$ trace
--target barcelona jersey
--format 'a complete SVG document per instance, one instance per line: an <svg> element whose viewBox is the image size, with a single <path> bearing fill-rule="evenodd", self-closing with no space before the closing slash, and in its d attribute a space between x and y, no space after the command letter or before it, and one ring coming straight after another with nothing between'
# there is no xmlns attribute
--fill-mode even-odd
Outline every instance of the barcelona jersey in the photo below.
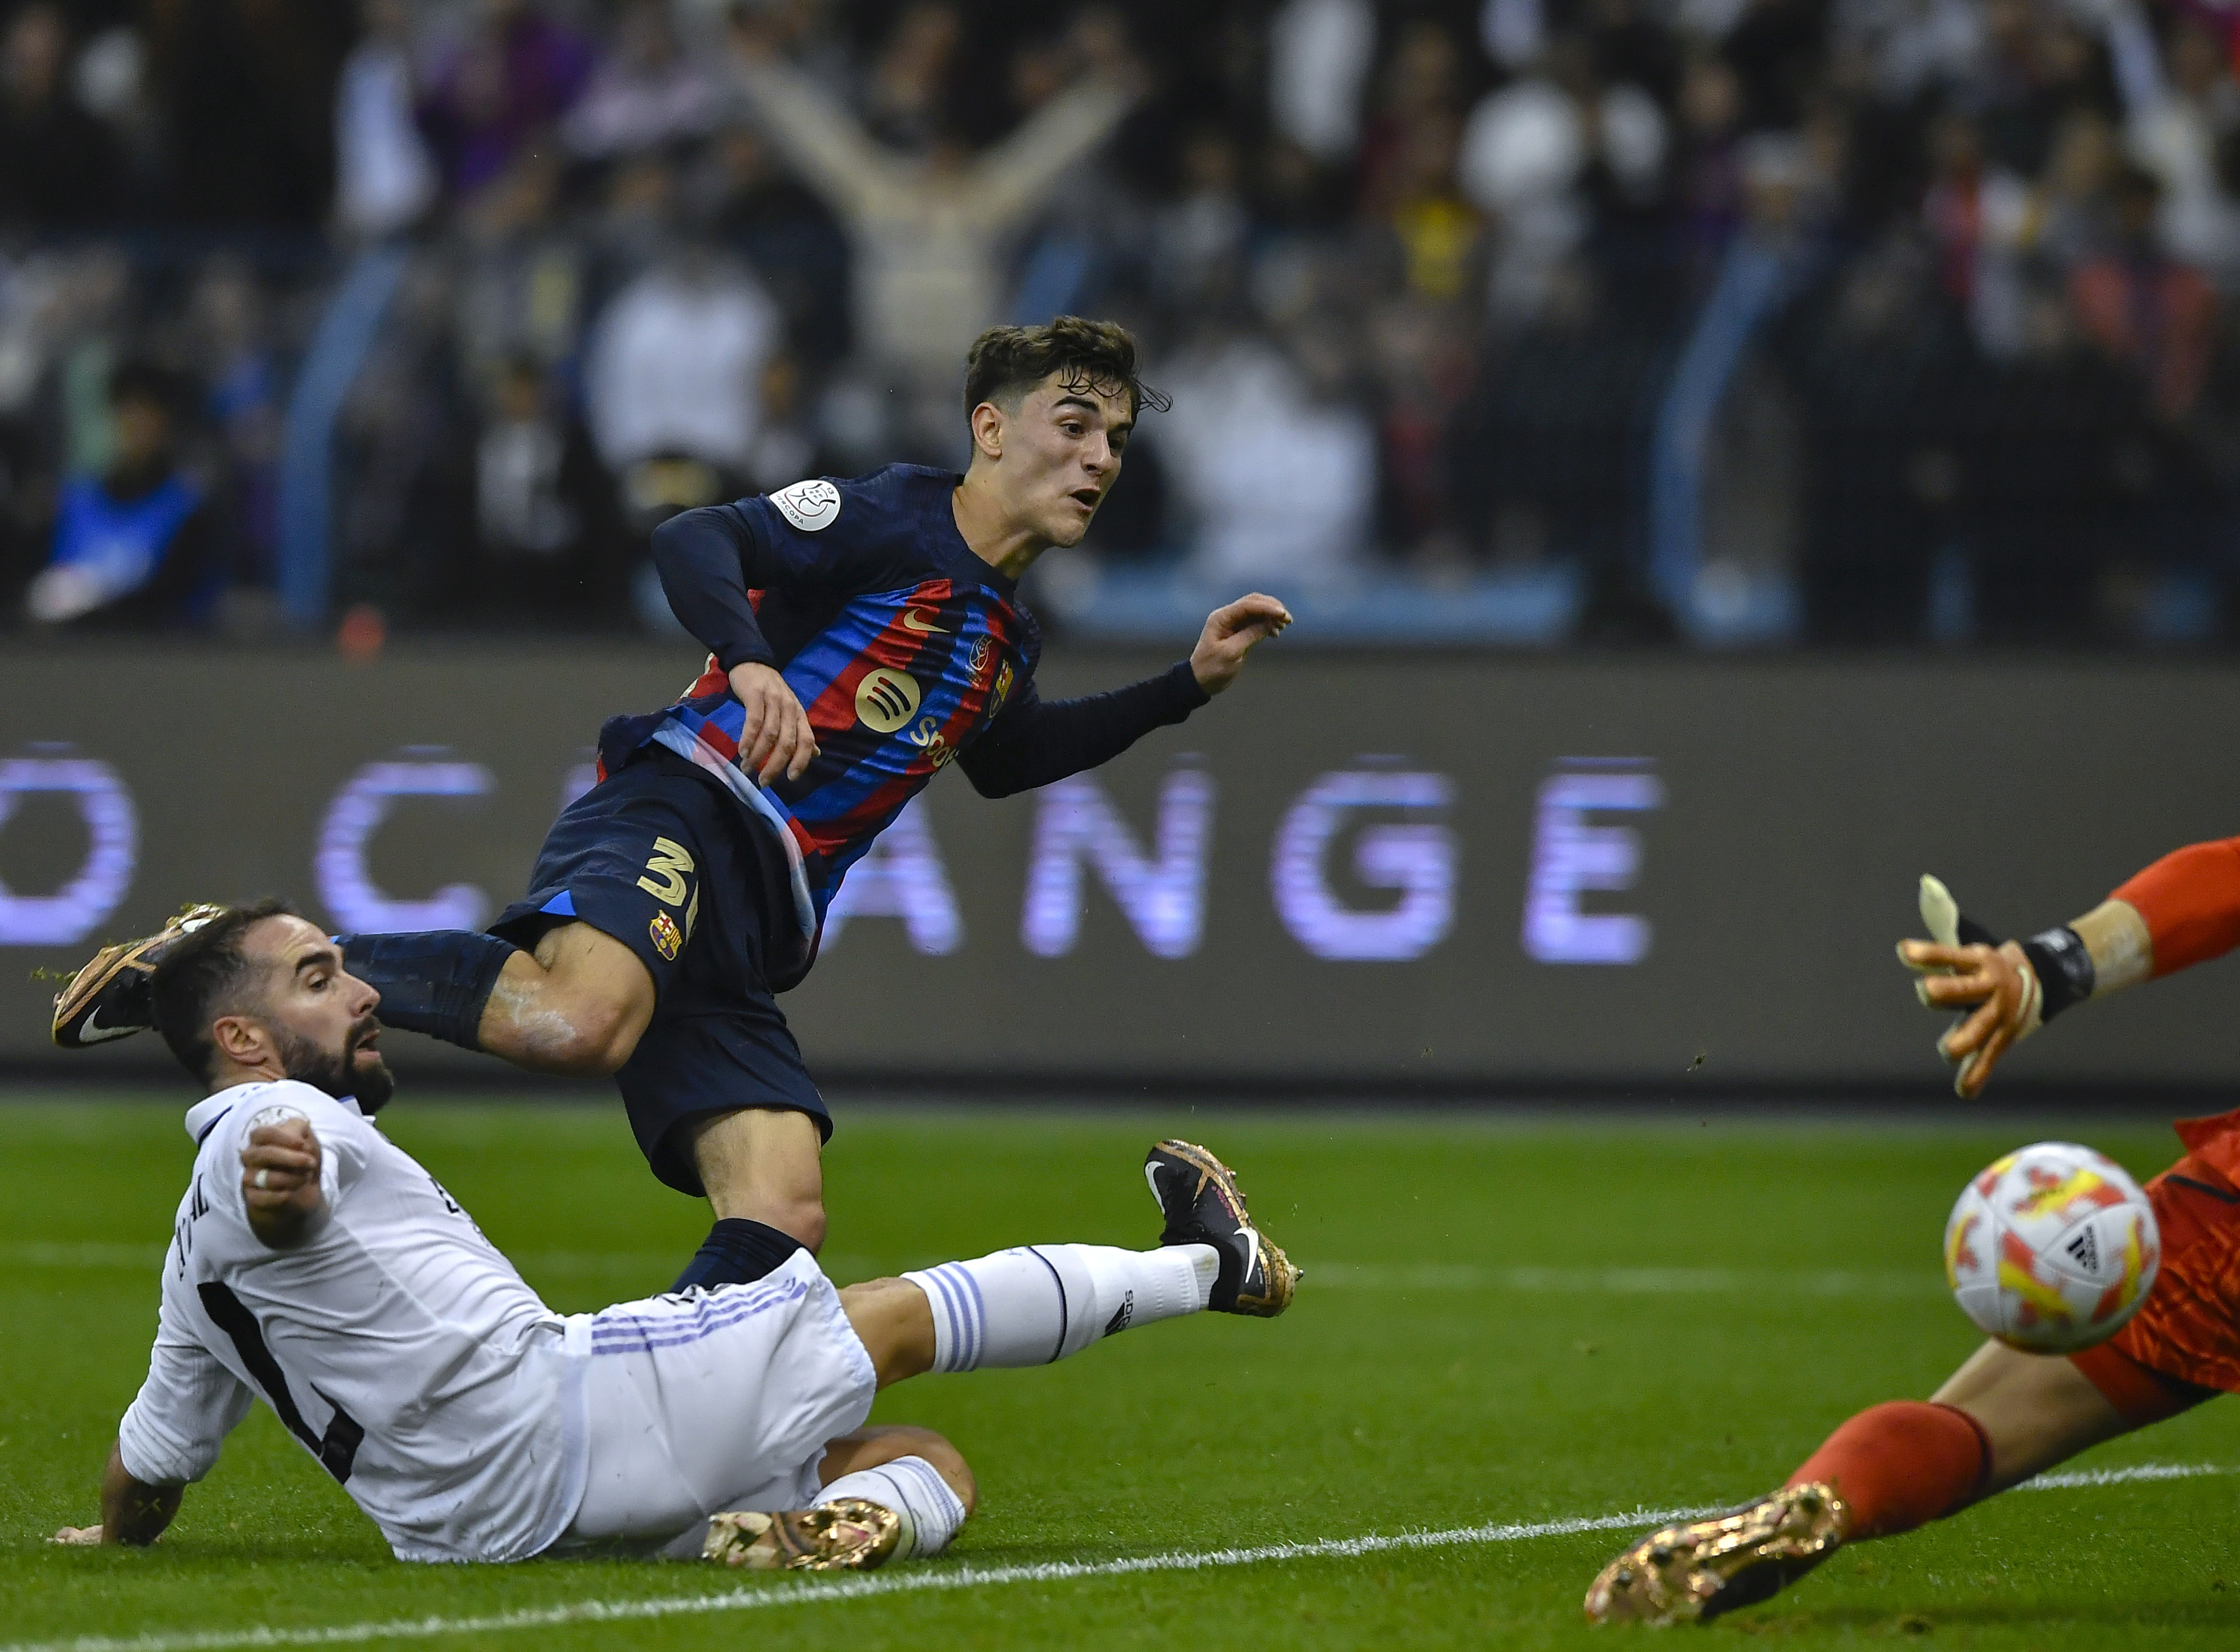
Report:
<svg viewBox="0 0 2240 1652"><path fill-rule="evenodd" d="M931 777L971 747L1027 686L1039 656L1039 634L1007 576L971 552L956 527L950 498L958 477L937 470L898 464L852 481L807 480L773 495L684 513L657 533L657 558L674 607L711 650L703 674L663 712L613 719L601 735L601 765L611 772L650 744L677 752L717 777L785 844L802 934L813 937L847 869ZM750 660L775 666L805 709L820 749L803 776L760 786L737 765L745 712L729 688L728 669Z"/></svg>

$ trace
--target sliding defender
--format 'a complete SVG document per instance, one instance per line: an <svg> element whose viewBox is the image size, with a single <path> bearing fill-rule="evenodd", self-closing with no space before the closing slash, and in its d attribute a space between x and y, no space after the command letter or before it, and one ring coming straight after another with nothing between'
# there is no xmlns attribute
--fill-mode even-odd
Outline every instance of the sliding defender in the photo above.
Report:
<svg viewBox="0 0 2240 1652"><path fill-rule="evenodd" d="M1159 1249L1041 1244L837 1289L800 1246L757 1283L688 1290L567 1317L548 1309L432 1176L371 1121L392 1085L377 1046L377 996L317 929L271 902L220 915L173 945L152 979L153 1013L168 1044L210 1090L185 1119L197 1154L164 1264L158 1330L147 1379L123 1419L101 1487L101 1522L58 1533L58 1542L150 1544L258 1396L376 1523L403 1561L497 1562L584 1551L697 1555L763 1569L863 1568L941 1550L971 1511L975 1481L957 1449L929 1429L863 1426L877 1390L920 1373L1049 1363L1125 1329L1206 1309L1272 1317L1290 1304L1297 1270L1252 1227L1232 1175L1205 1149L1171 1141L1152 1149L1146 1170L1166 1220Z"/></svg>
<svg viewBox="0 0 2240 1652"><path fill-rule="evenodd" d="M547 1073L614 1075L653 1173L672 1189L711 1200L716 1226L677 1286L752 1282L826 1235L820 1156L833 1124L776 1000L812 967L827 910L848 869L934 776L953 762L983 796L1007 796L1105 763L1154 729L1179 723L1236 679L1250 649L1291 619L1277 599L1251 594L1211 615L1190 658L1159 676L1109 693L1045 703L1034 688L1041 638L1015 584L1043 550L1079 543L1114 483L1142 405L1165 403L1140 382L1133 340L1117 325L1064 316L1045 327L994 329L972 346L963 390L973 451L965 474L898 464L852 481L805 480L766 496L683 512L656 530L654 555L671 608L709 652L703 675L666 710L609 721L600 738L599 783L561 814L517 902L489 930L340 936L350 969L381 991L383 1020ZM184 929L216 909L195 908L160 935L101 954L57 1000L53 1034L66 1047L114 1038L148 1025L147 972Z"/></svg>

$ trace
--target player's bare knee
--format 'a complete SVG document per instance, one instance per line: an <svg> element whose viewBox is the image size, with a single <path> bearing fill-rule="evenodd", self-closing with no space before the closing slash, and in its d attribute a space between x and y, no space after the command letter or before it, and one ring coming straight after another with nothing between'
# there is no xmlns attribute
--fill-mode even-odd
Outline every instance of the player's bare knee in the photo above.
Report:
<svg viewBox="0 0 2240 1652"><path fill-rule="evenodd" d="M871 1358L881 1388L930 1370L934 1355L934 1336L930 1307L923 1289L908 1280L889 1277L849 1285L839 1292L843 1309Z"/></svg>

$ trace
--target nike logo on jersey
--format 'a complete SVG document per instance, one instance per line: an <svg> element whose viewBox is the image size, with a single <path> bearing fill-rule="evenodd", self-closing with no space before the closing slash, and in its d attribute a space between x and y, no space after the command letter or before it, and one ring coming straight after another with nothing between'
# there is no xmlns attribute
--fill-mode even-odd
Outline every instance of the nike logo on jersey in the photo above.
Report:
<svg viewBox="0 0 2240 1652"><path fill-rule="evenodd" d="M932 623L927 613L917 609L906 607L902 613L900 622L905 629L922 634L947 634L947 629Z"/></svg>

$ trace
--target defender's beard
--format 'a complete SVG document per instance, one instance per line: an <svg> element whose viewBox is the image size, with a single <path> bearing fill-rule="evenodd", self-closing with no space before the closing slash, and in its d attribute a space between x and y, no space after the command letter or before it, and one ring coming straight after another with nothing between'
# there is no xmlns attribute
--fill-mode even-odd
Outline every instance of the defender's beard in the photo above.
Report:
<svg viewBox="0 0 2240 1652"><path fill-rule="evenodd" d="M369 1062L360 1062L361 1042L377 1029L378 1023L370 1017L352 1029L340 1054L332 1054L282 1028L274 1029L284 1069L290 1078L309 1084L337 1099L355 1098L362 1113L370 1116L379 1110L393 1093L393 1076L377 1051Z"/></svg>

